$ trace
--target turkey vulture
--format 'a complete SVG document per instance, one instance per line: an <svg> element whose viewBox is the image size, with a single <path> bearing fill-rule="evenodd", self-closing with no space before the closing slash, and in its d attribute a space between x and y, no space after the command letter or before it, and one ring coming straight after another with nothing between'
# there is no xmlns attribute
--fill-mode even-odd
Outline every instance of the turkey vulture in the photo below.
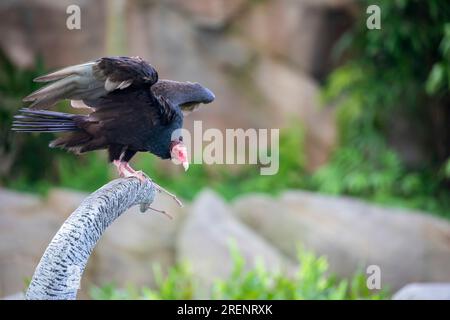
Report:
<svg viewBox="0 0 450 320"><path fill-rule="evenodd" d="M36 82L54 82L28 95L23 100L31 103L28 108L21 109L20 114L15 116L12 130L22 132L69 132L50 143L49 147L59 147L77 153L82 153L94 150L107 149L109 154L109 160L114 163L120 175L125 177L134 176L141 180L145 179L144 174L131 168L128 162L138 152L149 152L163 159L174 159L180 162L187 171L189 165L186 148L181 136L173 138L172 133L183 126L183 114L193 111L200 103L210 103L216 98L210 90L197 83L159 80L157 71L149 64L139 57L104 57L94 61L65 68L55 72L36 78ZM62 99L70 99L73 108L86 108L89 114L75 114L56 112L46 110Z"/></svg>

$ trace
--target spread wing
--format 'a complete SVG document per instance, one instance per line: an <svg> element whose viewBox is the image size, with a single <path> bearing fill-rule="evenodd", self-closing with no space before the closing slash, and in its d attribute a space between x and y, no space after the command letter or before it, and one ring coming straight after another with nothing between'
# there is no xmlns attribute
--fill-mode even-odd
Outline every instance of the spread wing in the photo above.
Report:
<svg viewBox="0 0 450 320"><path fill-rule="evenodd" d="M97 101L114 92L126 89L141 88L149 88L158 81L158 75L156 70L149 64L139 57L105 57L94 61L78 65L67 67L58 71L36 78L36 82L54 82L32 93L22 100L32 102L29 109L48 109L60 100L66 99L70 99L73 107L95 107L89 103L94 104L98 107Z"/></svg>
<svg viewBox="0 0 450 320"><path fill-rule="evenodd" d="M133 122L142 122L139 118L143 118L147 126L152 126L165 125L171 122L176 114L179 110L169 101L163 97L154 96L150 90L131 89L126 91L117 90L94 100L86 100L94 108L93 112L89 114L90 121L109 121L125 123L129 119L134 120L127 125L133 126ZM134 127L123 127L127 131L132 130Z"/></svg>
<svg viewBox="0 0 450 320"><path fill-rule="evenodd" d="M207 104L212 102L215 98L213 92L198 83L186 82L181 82L169 80L160 80L152 86L151 90L155 96L165 97L165 99L181 109L184 115L186 115L198 108L200 104Z"/></svg>
<svg viewBox="0 0 450 320"><path fill-rule="evenodd" d="M100 139L104 138L115 143L132 146L139 148L145 149L147 141L149 135L158 135L163 128L170 126L177 121L182 121L181 111L164 98L156 97L148 90L134 89L130 88L129 90L116 90L103 97L99 98L95 100L98 105L87 117L83 118L83 123L79 125L92 136Z"/></svg>

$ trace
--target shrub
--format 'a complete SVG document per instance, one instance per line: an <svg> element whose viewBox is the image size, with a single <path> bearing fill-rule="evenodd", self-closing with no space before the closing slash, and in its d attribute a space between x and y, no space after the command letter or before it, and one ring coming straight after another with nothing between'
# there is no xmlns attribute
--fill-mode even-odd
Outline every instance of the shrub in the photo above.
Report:
<svg viewBox="0 0 450 320"><path fill-rule="evenodd" d="M350 299L385 299L389 297L386 290L377 292L369 290L366 285L366 279L362 273L357 273L349 280L339 280L328 272L328 263L326 257L316 257L313 253L303 250L299 250L299 266L295 275L289 276L281 272L272 272L265 269L264 264L260 262L251 270L246 271L244 259L234 244L231 248L233 268L229 277L225 280L216 280L210 289L212 299L259 299L263 300L280 299L331 299L335 300ZM94 299L195 299L197 285L195 279L187 264L181 264L170 268L166 276L162 276L160 269L156 268L154 272L156 280L156 288L150 288L146 287L138 289L134 286L120 289L113 284L109 284L102 287L92 287L90 296Z"/></svg>

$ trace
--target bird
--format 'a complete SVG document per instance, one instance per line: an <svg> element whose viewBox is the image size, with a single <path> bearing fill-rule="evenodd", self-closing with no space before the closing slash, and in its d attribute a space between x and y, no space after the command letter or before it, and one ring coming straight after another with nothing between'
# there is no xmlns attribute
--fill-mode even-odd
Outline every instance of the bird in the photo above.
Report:
<svg viewBox="0 0 450 320"><path fill-rule="evenodd" d="M215 96L212 91L196 82L184 82L160 79L155 68L141 57L114 56L101 58L84 63L67 67L34 79L35 82L52 82L27 96L22 101L31 103L28 107L20 109L13 122L12 130L18 132L55 132L64 134L48 144L52 148L61 148L79 154L104 149L108 151L109 162L113 163L121 177L135 177L142 181L146 179L146 175L141 171L134 170L128 163L137 152L149 152L162 159L171 159L177 163L181 163L186 171L189 166L187 150L182 137L177 135L177 130L182 128L184 116L197 109L199 105L214 102ZM72 107L87 110L85 114L66 113L48 110L59 101L69 99Z"/></svg>

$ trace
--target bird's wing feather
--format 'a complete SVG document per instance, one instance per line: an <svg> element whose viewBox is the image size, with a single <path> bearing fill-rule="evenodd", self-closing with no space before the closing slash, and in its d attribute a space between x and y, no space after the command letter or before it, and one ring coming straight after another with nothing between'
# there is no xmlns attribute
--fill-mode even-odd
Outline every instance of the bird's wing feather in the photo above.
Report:
<svg viewBox="0 0 450 320"><path fill-rule="evenodd" d="M152 94L150 90L131 89L126 92L120 91L115 91L90 103L95 109L95 111L89 115L95 118L100 116L103 117L118 121L124 121L126 115L134 115L129 119L141 117L145 117L148 119L149 125L167 124L171 121L178 109L174 106L163 97L157 97Z"/></svg>
<svg viewBox="0 0 450 320"><path fill-rule="evenodd" d="M158 81L158 76L156 70L141 58L137 57L108 57L99 59L93 67L94 75L97 79L105 80L105 87L109 92L118 89L124 89L132 84L135 85L145 85L149 87Z"/></svg>
<svg viewBox="0 0 450 320"><path fill-rule="evenodd" d="M115 91L101 98L96 101L103 106L89 114L86 130L94 136L107 135L113 135L115 143L126 145L138 145L145 143L145 135L152 131L154 128L163 127L171 123L173 119L181 114L180 110L165 99L160 97L156 97L148 90L144 90L134 89L127 92L119 91Z"/></svg>
<svg viewBox="0 0 450 320"><path fill-rule="evenodd" d="M33 102L29 107L31 109L47 109L54 105L58 100L68 99L77 101L71 104L76 107L93 107L86 100L93 102L115 91L133 87L149 88L158 81L158 75L155 69L145 61L138 57L105 57L94 61L78 65L68 67L46 75L36 78L35 82L54 82L32 93L22 100Z"/></svg>
<svg viewBox="0 0 450 320"><path fill-rule="evenodd" d="M159 96L163 97L174 105L179 107L182 111L184 115L196 110L201 104L211 103L215 98L214 94L208 89L198 83L186 82L181 82L169 80L160 80L152 86L151 90L155 96Z"/></svg>
<svg viewBox="0 0 450 320"><path fill-rule="evenodd" d="M170 122L176 114L177 112L177 107L172 104L168 99L162 96L155 96L156 101L155 106L158 110L159 116L160 114L160 119L162 119L163 124L166 124Z"/></svg>

